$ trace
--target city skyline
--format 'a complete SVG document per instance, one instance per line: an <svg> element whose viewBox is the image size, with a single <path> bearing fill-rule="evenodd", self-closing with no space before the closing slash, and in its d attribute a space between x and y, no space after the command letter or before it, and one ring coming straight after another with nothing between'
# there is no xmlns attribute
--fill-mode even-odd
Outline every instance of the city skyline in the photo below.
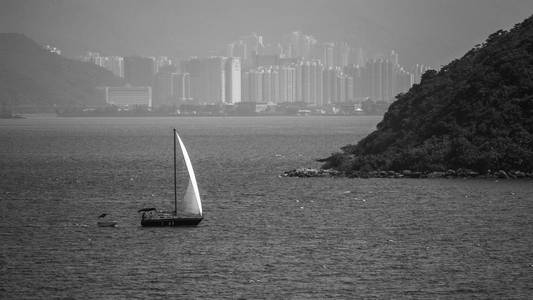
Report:
<svg viewBox="0 0 533 300"><path fill-rule="evenodd" d="M331 104L354 103L360 108L364 100L381 101L391 104L394 100L396 95L408 91L412 85L419 82L422 74L431 67L420 64L405 68L399 64L399 53L393 50L386 55L369 55L361 48L355 49L346 41L334 42L320 41L311 35L298 31L283 34L280 40L266 41L262 35L254 32L227 43L226 55L202 57L194 56L187 59L177 59L164 56L157 57L123 56L102 56L96 52L90 51L80 59L96 64L109 70L117 76L124 78L126 84L139 87L150 87L153 92L144 102L151 107L157 107L182 103L213 104L234 104L242 102L267 103L302 103L317 107L324 107ZM46 44L45 49L57 54L61 54L61 49ZM132 104L137 105L139 97L145 94L132 97ZM107 96L107 103L114 104L119 102L111 102Z"/></svg>
<svg viewBox="0 0 533 300"><path fill-rule="evenodd" d="M404 68L399 63L399 54L393 50L385 57L365 59L360 48L356 52L346 43L319 42L311 36L298 32L292 32L284 35L283 42L273 47L265 43L261 35L254 33L239 40L228 44L227 56L194 57L178 62L167 57L103 57L94 52L88 52L82 60L89 61L114 72L118 77L123 73L127 84L141 86L151 86L154 91L154 106L167 105L181 101L193 100L197 103L224 103L233 104L241 102L289 103L300 102L319 107L336 103L360 103L365 100L392 102L397 94L405 92L415 83L419 82L421 74L429 68L418 64L410 68ZM137 69L140 74L134 74L126 69ZM117 69L117 63L123 67Z"/></svg>
<svg viewBox="0 0 533 300"><path fill-rule="evenodd" d="M494 0L446 1L409 0L399 1L338 0L333 2L320 0L264 1L229 0L225 1L126 1L122 0L102 1L61 0L51 1L25 1L1 0L2 8L0 15L0 31L22 33L42 44L50 44L63 50L65 56L70 57L77 53L93 50L110 55L170 56L179 57L220 55L227 49L227 41L234 40L251 32L261 33L270 42L284 33L293 31L312 32L317 39L324 41L347 41L354 47L365 46L369 51L387 53L391 48L403 54L400 63L404 65L423 64L437 68L460 56L476 44L481 42L491 33L500 29L508 29L526 17L533 8L531 1L515 0L503 2Z"/></svg>
<svg viewBox="0 0 533 300"><path fill-rule="evenodd" d="M368 23L376 21L369 16L364 18L365 30L345 35L346 24L333 23L330 29L336 32L325 35L322 27L309 27L300 19L299 27L308 29L279 32L275 37L270 30L243 32L239 30L228 31L215 38L204 33L195 35L209 42L206 47L188 55L178 51L175 55L139 54L144 47L132 47L122 52L104 52L101 56L98 40L88 50L80 59L96 64L109 70L133 87L149 87L153 90L147 103L154 106L174 104L178 101L192 101L196 103L216 103L263 102L267 103L300 102L316 106L323 106L335 103L355 103L359 105L365 100L393 102L396 95L408 91L412 85L419 82L422 74L429 69L438 69L442 66L427 66L422 55L415 60L403 58L413 53L405 50L404 39L389 39L383 44L378 45L372 40L375 36L366 32ZM319 8L313 24L320 25L325 17L334 11L341 20L347 14L337 12L340 7L352 7L349 2L339 1L329 6L323 1L308 1L295 12L293 7L299 0L292 0L281 9L274 9L274 2L251 5L258 11L272 10L261 18L269 18L282 11L290 15L292 20L306 9ZM193 4L179 1L180 13L194 14L219 7L221 3L207 3ZM171 3L158 1L151 6L138 2L128 2L122 10L141 6L140 17L147 17ZM40 6L42 11L67 8L72 4L59 0ZM47 43L45 48L56 54L68 56L59 44ZM226 3L225 8L241 10L248 3L238 1ZM384 8L402 10L389 2L380 2L381 6L369 5L369 9ZM405 0L412 4L412 8L423 7L435 9L435 5L420 4L415 0ZM163 32L167 29L163 26L157 40L161 45L168 41ZM194 32L201 22L196 21L188 24L187 28ZM149 39L154 36L133 30L141 38ZM114 4L124 2L117 0L105 3L105 7L112 9ZM38 6L30 0L24 9L30 10ZM505 8L513 9L520 6L522 2L517 1ZM86 7L86 3L73 1L77 8ZM408 48L419 49L412 39L408 44ZM438 6L444 11L457 3ZM185 42L191 46L196 43L196 38ZM464 8L470 9L475 0L471 0ZM16 9L16 5L7 1L8 7ZM353 2L363 5L369 3L362 0ZM124 24L128 23L128 19L118 18ZM219 28L212 27L214 33L221 32ZM126 38L117 31L117 38ZM183 27L174 31L178 36ZM208 12L206 22L212 21ZM476 12L482 11L482 7L476 7ZM161 13L163 19L169 15ZM167 53L174 51L168 47Z"/></svg>

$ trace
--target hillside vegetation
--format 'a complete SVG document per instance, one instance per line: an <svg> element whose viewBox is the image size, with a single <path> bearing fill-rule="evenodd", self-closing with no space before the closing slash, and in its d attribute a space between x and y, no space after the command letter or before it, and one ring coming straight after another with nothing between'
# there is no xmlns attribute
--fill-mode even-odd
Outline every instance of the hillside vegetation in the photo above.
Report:
<svg viewBox="0 0 533 300"><path fill-rule="evenodd" d="M499 170L529 172L533 171L533 16L508 31L501 30L490 35L484 44L476 46L461 58L453 61L438 71L429 71L424 74L420 83L413 86L407 93L398 95L396 100L389 108L375 131L354 145L343 146L342 151L320 161L324 162L323 168L333 168L344 172L397 171L407 170L426 172L466 169L485 174Z"/></svg>
<svg viewBox="0 0 533 300"><path fill-rule="evenodd" d="M103 104L105 100L103 92L97 89L98 86L115 85L123 84L121 79L116 77L109 71L90 63L67 59L59 55L51 53L24 35L13 33L0 33L0 98L1 108L5 110L22 106L27 107L41 108L51 107L55 105L94 105Z"/></svg>

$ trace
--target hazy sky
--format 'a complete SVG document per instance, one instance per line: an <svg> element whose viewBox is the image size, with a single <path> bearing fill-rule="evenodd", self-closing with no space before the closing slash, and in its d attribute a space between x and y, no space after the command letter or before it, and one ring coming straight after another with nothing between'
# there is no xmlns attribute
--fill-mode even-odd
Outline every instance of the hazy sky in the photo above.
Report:
<svg viewBox="0 0 533 300"><path fill-rule="evenodd" d="M92 49L108 55L159 55L182 56L215 54L228 43L252 32L264 35L265 42L278 41L284 33L296 30L301 30L316 37L320 42L346 40L354 45L377 51L398 50L401 64L407 65L418 62L438 67L463 54L490 34L500 29L507 29L533 14L533 0L354 0L350 1L336 0L247 0L173 0L41 0L37 1L15 0L0 0L0 32L20 32L41 43L51 43L72 55L80 51Z"/></svg>

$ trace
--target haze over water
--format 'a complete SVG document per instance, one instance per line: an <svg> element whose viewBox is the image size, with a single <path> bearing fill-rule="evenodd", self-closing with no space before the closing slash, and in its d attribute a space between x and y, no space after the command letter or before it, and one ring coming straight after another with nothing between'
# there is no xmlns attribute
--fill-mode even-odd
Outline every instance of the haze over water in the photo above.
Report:
<svg viewBox="0 0 533 300"><path fill-rule="evenodd" d="M18 120L0 120L0 235L0 299L72 297L76 299L217 298L258 298L307 299L372 297L385 298L527 298L532 291L533 225L531 220L533 192L532 182L519 180L417 179L278 178L283 171L302 166L317 167L316 158L324 157L349 142L355 142L375 129L379 117L133 118L33 118ZM137 209L145 207L172 208L172 127L178 128L193 161L206 215L204 221L197 228L141 228ZM120 223L117 228L96 227L97 216L105 212ZM186 183L184 172L178 183Z"/></svg>

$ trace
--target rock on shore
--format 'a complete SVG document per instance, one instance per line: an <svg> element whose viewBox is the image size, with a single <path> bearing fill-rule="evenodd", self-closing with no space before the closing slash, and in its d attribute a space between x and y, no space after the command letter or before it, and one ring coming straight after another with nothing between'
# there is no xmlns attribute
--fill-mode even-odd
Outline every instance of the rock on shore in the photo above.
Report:
<svg viewBox="0 0 533 300"><path fill-rule="evenodd" d="M511 171L500 170L496 171L490 171L484 174L479 173L468 169L447 170L446 172L435 171L431 172L420 172L408 170L404 170L400 172L392 171L369 171L371 172L357 171L342 172L332 169L297 168L299 169L288 170L279 176L284 177L299 177L303 178L314 177L337 177L360 178L489 178L512 179L533 178L533 172Z"/></svg>
<svg viewBox="0 0 533 300"><path fill-rule="evenodd" d="M341 175L341 172L331 169L324 169L304 168L297 168L299 169L295 169L287 171L280 175L283 177L328 177L337 176Z"/></svg>

